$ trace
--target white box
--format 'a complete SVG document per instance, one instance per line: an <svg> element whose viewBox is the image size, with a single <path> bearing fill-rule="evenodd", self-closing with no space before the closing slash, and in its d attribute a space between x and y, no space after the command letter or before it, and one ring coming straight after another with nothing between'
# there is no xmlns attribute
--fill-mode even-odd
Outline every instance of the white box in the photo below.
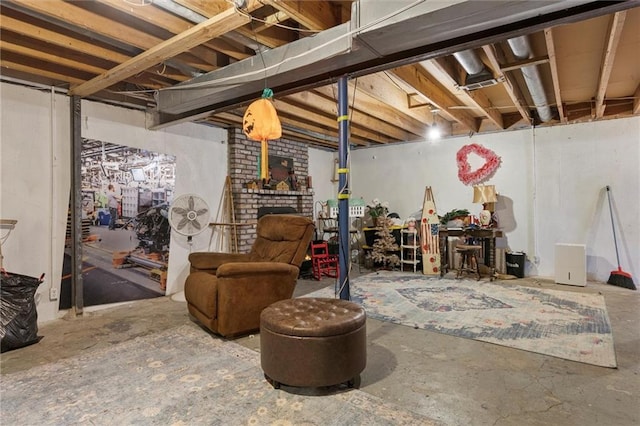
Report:
<svg viewBox="0 0 640 426"><path fill-rule="evenodd" d="M586 286L586 246L583 244L562 244L558 243L555 247L555 282L559 284L565 284L579 286Z"/></svg>

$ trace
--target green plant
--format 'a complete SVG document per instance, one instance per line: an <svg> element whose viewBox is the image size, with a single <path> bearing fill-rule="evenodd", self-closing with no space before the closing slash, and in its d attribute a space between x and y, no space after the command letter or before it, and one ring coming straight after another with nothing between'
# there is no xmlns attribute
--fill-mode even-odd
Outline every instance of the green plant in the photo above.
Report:
<svg viewBox="0 0 640 426"><path fill-rule="evenodd" d="M377 198L372 201L372 203L367 205L367 211L369 215L373 218L384 217L388 214L389 203L385 201L386 202L380 202Z"/></svg>
<svg viewBox="0 0 640 426"><path fill-rule="evenodd" d="M441 224L445 224L454 219L460 217L465 217L469 215L469 211L466 209L454 209L441 216L439 216L440 222Z"/></svg>

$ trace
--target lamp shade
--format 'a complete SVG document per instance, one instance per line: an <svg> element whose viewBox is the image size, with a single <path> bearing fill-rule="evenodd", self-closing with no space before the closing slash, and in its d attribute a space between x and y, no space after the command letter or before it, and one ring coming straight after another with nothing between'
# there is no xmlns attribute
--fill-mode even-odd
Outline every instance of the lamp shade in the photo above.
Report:
<svg viewBox="0 0 640 426"><path fill-rule="evenodd" d="M492 203L497 202L497 196L494 185L477 185L473 187L474 189L473 203L482 203L480 204L488 203Z"/></svg>

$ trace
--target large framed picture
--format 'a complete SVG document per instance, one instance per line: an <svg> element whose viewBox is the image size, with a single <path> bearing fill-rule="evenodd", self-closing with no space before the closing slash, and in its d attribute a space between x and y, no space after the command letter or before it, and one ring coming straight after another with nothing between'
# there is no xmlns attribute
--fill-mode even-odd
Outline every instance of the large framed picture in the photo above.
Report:
<svg viewBox="0 0 640 426"><path fill-rule="evenodd" d="M282 157L273 155L269 155L269 166L271 169L271 180L278 182L283 181L287 181L288 177L289 170L294 168L294 163L293 158Z"/></svg>

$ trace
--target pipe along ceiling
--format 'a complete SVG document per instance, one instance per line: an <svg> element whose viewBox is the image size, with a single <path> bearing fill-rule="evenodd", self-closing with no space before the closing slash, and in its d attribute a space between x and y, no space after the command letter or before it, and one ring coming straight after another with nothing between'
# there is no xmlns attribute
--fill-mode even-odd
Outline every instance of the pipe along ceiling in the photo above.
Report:
<svg viewBox="0 0 640 426"><path fill-rule="evenodd" d="M548 104L547 99L538 69L536 65L529 65L521 68L522 73L527 87L537 111L539 119L543 122L547 122L553 119L553 114L551 109ZM490 73L485 66L473 48L459 52L455 52L453 55L467 73L467 82L473 80L480 81L479 76L485 76ZM520 60L525 60L534 56L528 40L527 36L521 36L512 38L507 41L515 57Z"/></svg>

